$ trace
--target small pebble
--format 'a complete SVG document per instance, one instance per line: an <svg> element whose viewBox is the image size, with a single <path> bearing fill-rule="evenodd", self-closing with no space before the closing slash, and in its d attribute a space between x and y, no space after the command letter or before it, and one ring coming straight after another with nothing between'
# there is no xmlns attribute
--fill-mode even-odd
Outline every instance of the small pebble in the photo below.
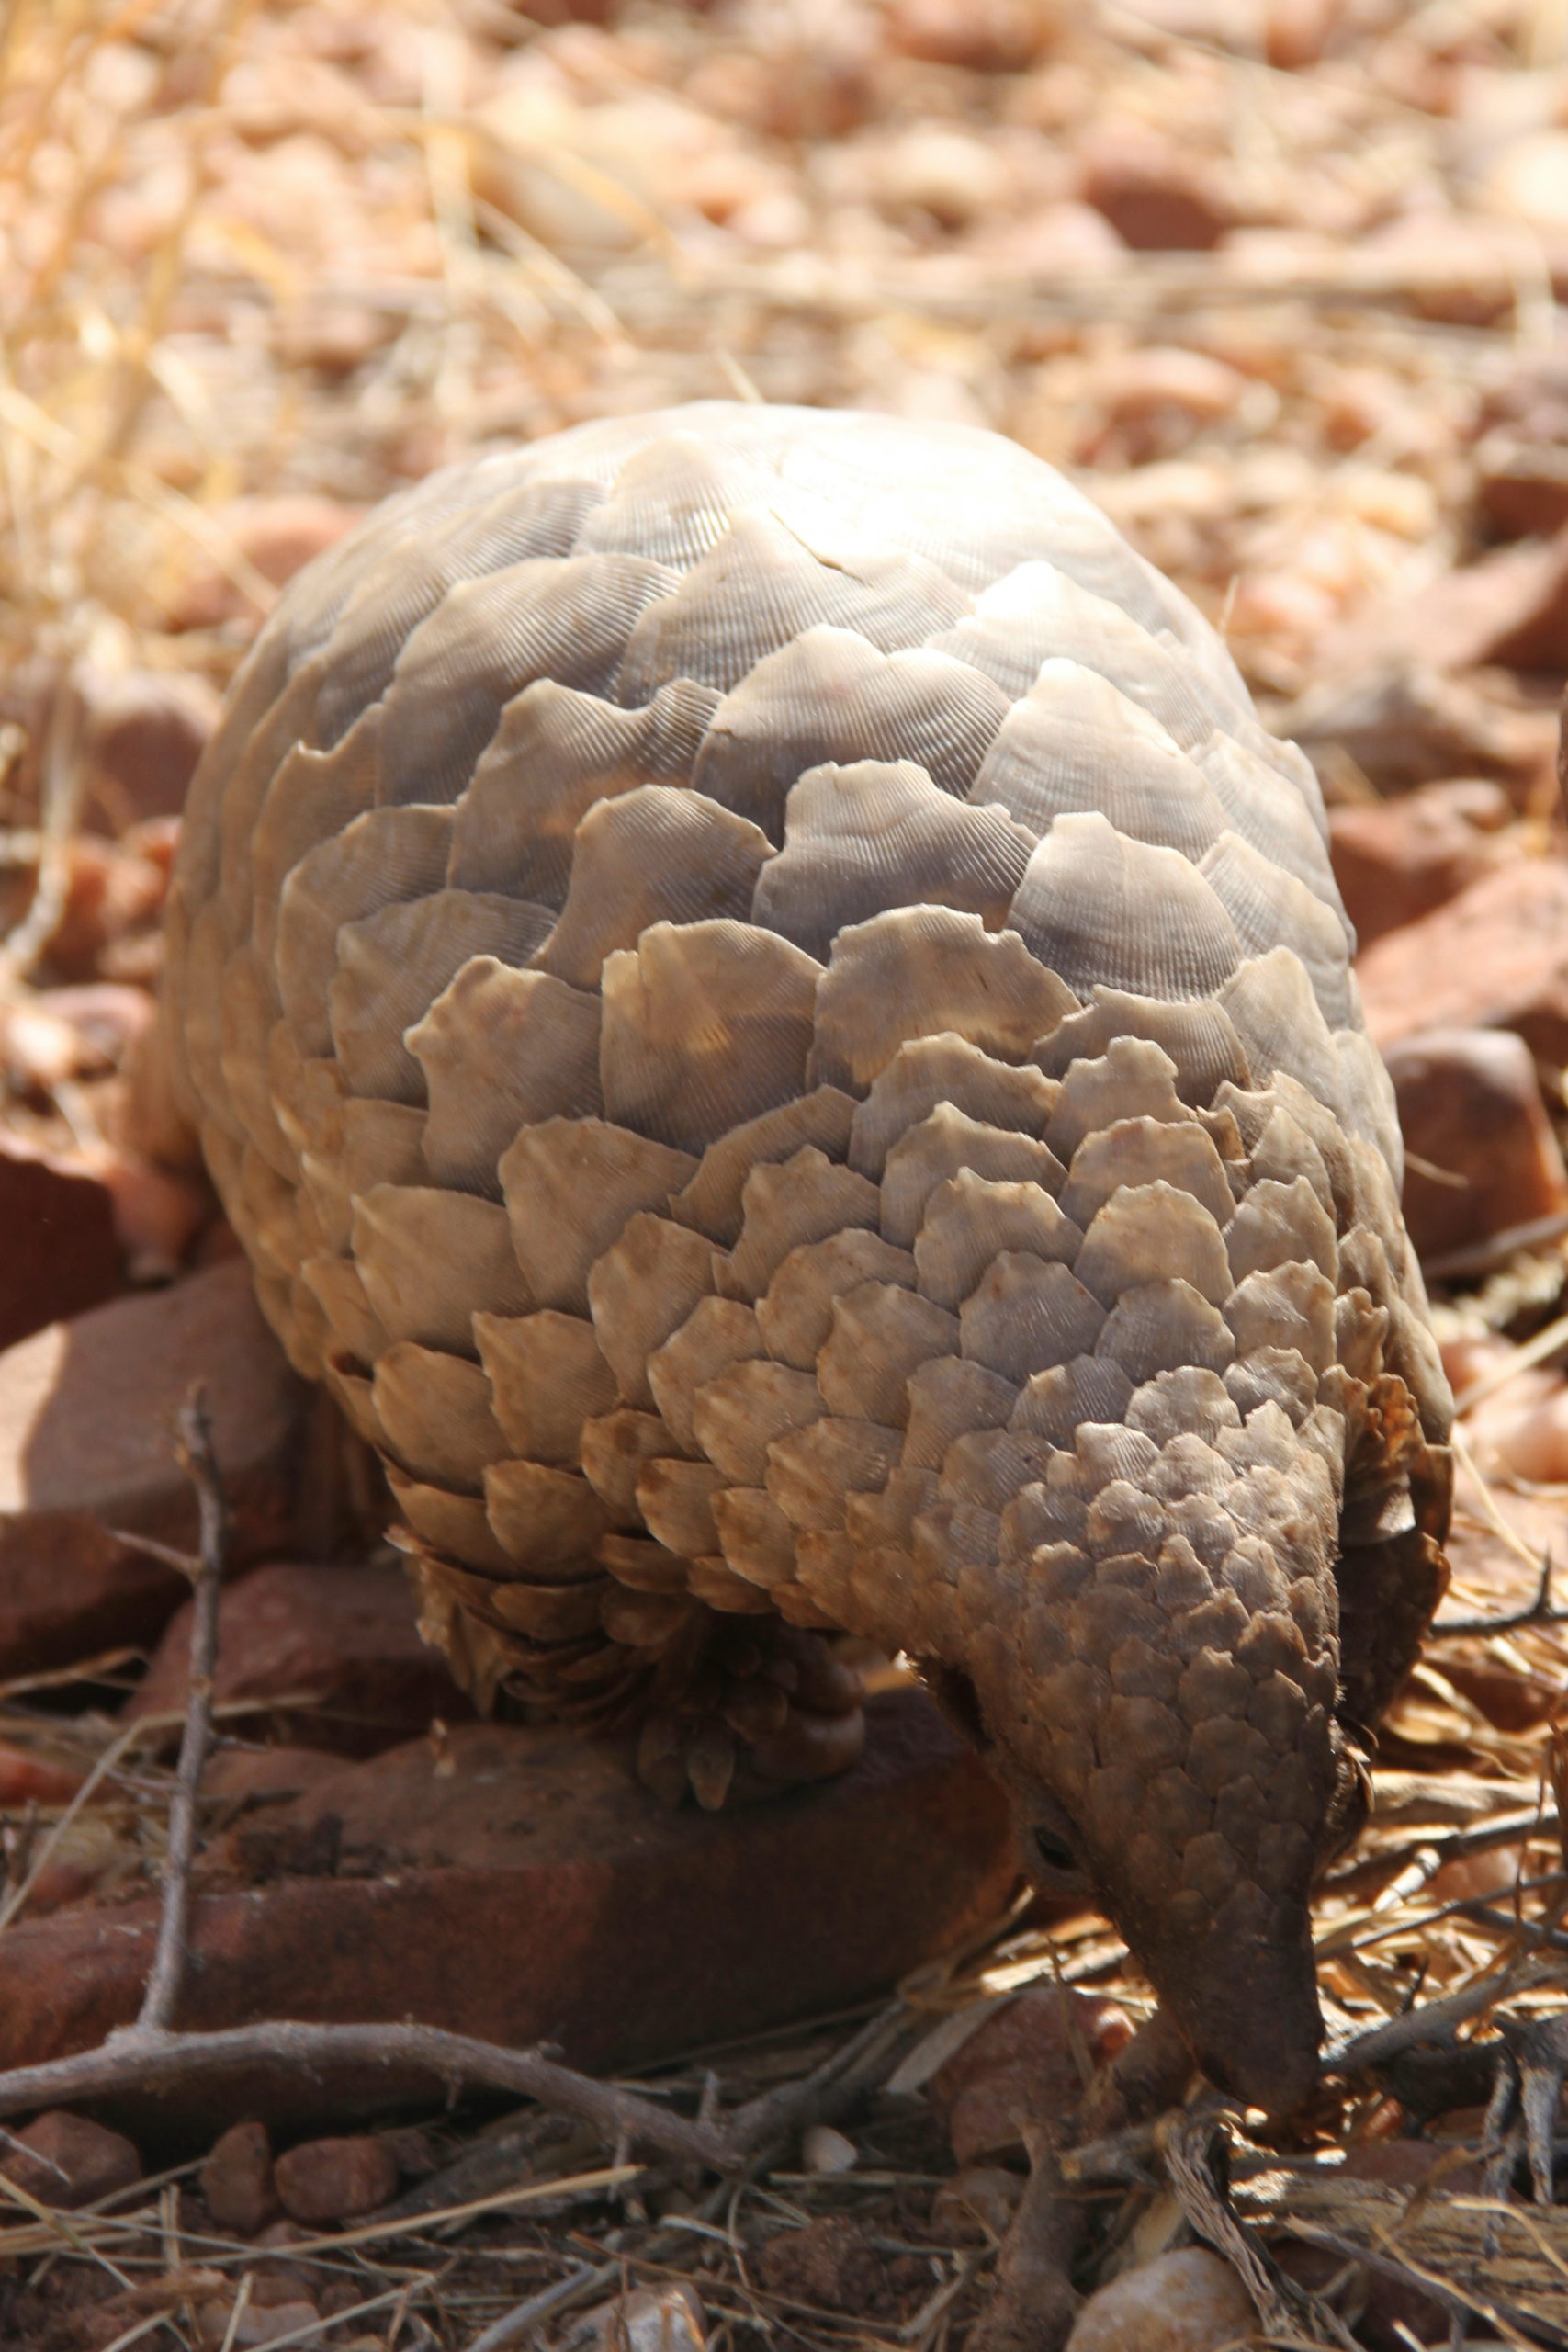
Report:
<svg viewBox="0 0 1568 2352"><path fill-rule="evenodd" d="M853 2143L842 2133L827 2125L818 2124L809 2128L803 2136L802 2154L805 2169L809 2173L826 2175L843 2174L852 2169L858 2160L858 2152Z"/></svg>
<svg viewBox="0 0 1568 2352"><path fill-rule="evenodd" d="M15 2143L0 2159L0 2172L42 2203L58 2209L76 2210L141 2180L143 2168L138 2150L129 2139L96 2122L65 2110L51 2110L11 2137Z"/></svg>
<svg viewBox="0 0 1568 2352"><path fill-rule="evenodd" d="M1222 2352L1222 2348L1258 2342L1257 2323L1252 2304L1233 2267L1205 2248L1190 2248L1160 2256L1138 2268L1123 2273L1092 2294L1078 2312L1066 2352Z"/></svg>
<svg viewBox="0 0 1568 2352"><path fill-rule="evenodd" d="M398 2168L393 2155L381 2141L366 2135L326 2138L299 2145L276 2160L275 2177L278 2198L287 2214L298 2222L316 2224L345 2220L368 2211L390 2200L398 2188Z"/></svg>
<svg viewBox="0 0 1568 2352"><path fill-rule="evenodd" d="M200 2190L215 2222L246 2237L254 2236L279 2215L280 2208L275 2182L270 2144L265 2126L256 2120L243 2120L233 2125L215 2143L200 2171Z"/></svg>

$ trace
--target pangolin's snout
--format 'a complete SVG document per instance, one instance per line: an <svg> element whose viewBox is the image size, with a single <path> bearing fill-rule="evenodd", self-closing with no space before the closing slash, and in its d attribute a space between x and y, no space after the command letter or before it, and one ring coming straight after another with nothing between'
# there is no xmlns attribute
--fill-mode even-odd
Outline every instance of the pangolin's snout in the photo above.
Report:
<svg viewBox="0 0 1568 2352"><path fill-rule="evenodd" d="M1217 1926L1210 1935L1192 1941L1157 1943L1139 1951L1140 1958L1204 2075L1222 2090L1279 2120L1292 2114L1310 2098L1318 2078L1322 2028L1307 1917L1303 1912L1298 1932L1282 1940L1277 1931L1264 1939Z"/></svg>

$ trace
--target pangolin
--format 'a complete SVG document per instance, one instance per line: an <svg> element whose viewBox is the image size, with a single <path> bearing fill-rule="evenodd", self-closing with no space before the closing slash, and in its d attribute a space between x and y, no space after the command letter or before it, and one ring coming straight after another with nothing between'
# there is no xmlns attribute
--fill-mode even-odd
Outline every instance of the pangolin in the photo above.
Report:
<svg viewBox="0 0 1568 2352"><path fill-rule="evenodd" d="M640 1726L644 1771L717 1804L737 1774L763 1784L840 1769L859 1740L858 1688L823 1633L851 1631L913 1659L1009 1784L1039 1883L1096 1889L1213 2079L1275 2112L1311 2087L1320 2035L1307 1903L1315 1871L1355 1828L1364 1736L1411 1663L1444 1582L1450 1402L1399 1209L1401 1150L1389 1081L1363 1028L1313 770L1262 727L1220 638L1076 489L1019 447L970 427L714 401L587 425L444 471L391 501L292 583L243 668L191 793L169 910L167 1008L176 1072L268 1315L300 1372L324 1380L386 1465L430 1633L483 1704L502 1693L592 1725Z"/></svg>

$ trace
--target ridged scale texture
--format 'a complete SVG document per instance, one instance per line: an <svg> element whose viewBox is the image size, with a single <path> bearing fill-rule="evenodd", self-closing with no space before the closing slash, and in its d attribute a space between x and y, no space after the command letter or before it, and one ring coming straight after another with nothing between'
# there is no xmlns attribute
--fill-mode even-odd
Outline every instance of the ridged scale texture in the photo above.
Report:
<svg viewBox="0 0 1568 2352"><path fill-rule="evenodd" d="M1299 752L1263 731L1221 641L1076 492L1015 447L962 428L716 403L582 429L440 475L397 500L294 584L249 660L192 793L170 911L169 1027L211 1168L285 1344L382 1453L414 1548L427 1622L482 1699L502 1687L592 1722L646 1717L645 1763L721 1798L739 1736L764 1776L835 1769L853 1747L853 1699L808 1629L846 1627L917 1656L970 1714L1049 1838L1096 1881L1216 2071L1280 2086L1235 2023L1237 1968L1276 1986L1281 2047L1313 2002L1303 1901L1347 1809L1343 1724L1372 1720L1410 1661L1441 1585L1449 1402L1398 1208L1400 1150L1389 1084L1362 1029L1315 781Z"/></svg>

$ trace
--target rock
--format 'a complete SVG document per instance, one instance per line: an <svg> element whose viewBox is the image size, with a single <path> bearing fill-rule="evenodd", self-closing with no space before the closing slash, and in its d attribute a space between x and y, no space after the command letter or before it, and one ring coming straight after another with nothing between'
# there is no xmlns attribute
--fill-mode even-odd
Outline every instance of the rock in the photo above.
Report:
<svg viewBox="0 0 1568 2352"><path fill-rule="evenodd" d="M195 674L133 672L87 686L84 749L89 766L89 792L116 835L141 820L179 813L192 775L216 724L222 704L218 692L206 679Z"/></svg>
<svg viewBox="0 0 1568 2352"><path fill-rule="evenodd" d="M270 2143L265 2125L254 2120L236 2122L217 2141L200 2168L199 2188L211 2217L220 2227L251 2238L278 2216L281 2207L275 2177Z"/></svg>
<svg viewBox="0 0 1568 2352"><path fill-rule="evenodd" d="M0 1743L0 1807L10 1807L34 1802L46 1805L67 1804L82 1783L84 1773L5 1743Z"/></svg>
<svg viewBox="0 0 1568 2352"><path fill-rule="evenodd" d="M1474 458L1481 511L1491 529L1504 538L1541 537L1568 526L1568 368L1560 351L1520 353L1511 368L1484 392L1478 419Z"/></svg>
<svg viewBox="0 0 1568 2352"><path fill-rule="evenodd" d="M70 846L63 903L58 922L45 943L44 955L52 976L62 981L84 982L104 979L150 981L156 976L161 943L155 930L166 893L167 867L152 858L82 834Z"/></svg>
<svg viewBox="0 0 1568 2352"><path fill-rule="evenodd" d="M106 1548L121 1557L121 1547L111 1545L103 1529L122 1528L189 1549L197 1539L196 1506L188 1481L174 1457L174 1419L195 1383L205 1392L231 1515L231 1545L238 1563L287 1542L294 1508L293 1459L301 1389L256 1306L247 1269L236 1262L220 1263L166 1290L117 1299L71 1321L52 1324L0 1354L0 1556L11 1572L0 1585L0 1625L9 1620L16 1634L30 1623L59 1624L63 1615L91 1613L92 1604L105 1598ZM0 1672L24 1671L82 1652L0 1638ZM85 1547L86 1611L58 1587L62 1544L68 1563ZM96 1622L90 1639L117 1638Z"/></svg>
<svg viewBox="0 0 1568 2352"><path fill-rule="evenodd" d="M132 2185L142 2177L142 2164L135 2143L118 2132L67 2110L49 2110L13 2136L17 2143L0 2160L0 2173L43 2204L73 2211Z"/></svg>
<svg viewBox="0 0 1568 2352"><path fill-rule="evenodd" d="M931 2231L950 2245L965 2245L998 2242L1004 2237L1017 2210L1025 2184L1021 2174L995 2165L974 2165L965 2167L938 2188L931 2202Z"/></svg>
<svg viewBox="0 0 1568 2352"><path fill-rule="evenodd" d="M585 2315L582 2328L595 2330L590 2340L604 2347L605 2352L702 2352L707 2335L707 2315L695 2290L683 2281L672 2281L658 2287L637 2289Z"/></svg>
<svg viewBox="0 0 1568 2352"><path fill-rule="evenodd" d="M853 2142L833 2127L820 2123L809 2127L801 2139L801 2156L805 2168L809 2174L838 2175L852 2171L858 2160L858 2151Z"/></svg>
<svg viewBox="0 0 1568 2352"><path fill-rule="evenodd" d="M1087 403L1093 421L1080 435L1075 452L1079 462L1103 467L1139 467L1176 456L1201 431L1235 413L1247 390L1247 379L1235 369L1210 355L1172 345L1156 345L1107 355Z"/></svg>
<svg viewBox="0 0 1568 2352"><path fill-rule="evenodd" d="M1454 897L1496 862L1500 848L1495 838L1513 814L1506 795L1495 782L1477 778L1434 783L1381 802L1334 808L1329 810L1330 851L1336 878L1362 952L1386 932L1419 918Z"/></svg>
<svg viewBox="0 0 1568 2352"><path fill-rule="evenodd" d="M1063 13L1056 0L892 0L884 17L884 37L894 52L930 62L988 74L1022 72L1041 55L1061 28Z"/></svg>
<svg viewBox="0 0 1568 2352"><path fill-rule="evenodd" d="M151 1645L189 1589L185 1577L112 1536L92 1514L73 1511L26 1510L0 1515L0 1676L11 1678L43 1672L122 1646Z"/></svg>
<svg viewBox="0 0 1568 2352"><path fill-rule="evenodd" d="M925 214L944 230L958 232L997 209L1010 194L1010 174L994 143L956 127L930 124L909 127L892 139L880 158L874 183L879 202L893 215Z"/></svg>
<svg viewBox="0 0 1568 2352"><path fill-rule="evenodd" d="M51 1325L80 1315L113 1297L121 1285L120 1258L111 1196L96 1177L62 1157L33 1148L15 1135L0 1132L0 1227L6 1238L0 1262L0 1349L6 1349Z"/></svg>
<svg viewBox="0 0 1568 2352"><path fill-rule="evenodd" d="M623 2065L857 2001L888 1984L1000 1909L1016 1877L1015 1850L1002 1792L924 1696L906 1690L870 1700L868 1751L852 1771L764 1804L715 1814L665 1808L635 1781L628 1752L559 1726L457 1725L441 1744L423 1739L340 1771L216 1842L197 1867L191 1938L193 1958L177 2021L195 2030L267 2017L367 2021L412 2018L515 2047L558 2041L571 2064L594 2069ZM156 1933L157 1903L139 1895L106 1912L88 1907L15 1925L0 1943L0 2067L95 2045L138 2009ZM252 2071L181 2098L181 2129L224 2126L238 2113L299 2132L353 2096L360 2117L441 2098L445 2086L401 2067L360 2068L312 2084L293 2069ZM264 1824L274 1864L294 1853L314 1874L280 1874L256 1891ZM168 2099L144 2102L168 2129Z"/></svg>
<svg viewBox="0 0 1568 2352"><path fill-rule="evenodd" d="M228 534L238 553L269 583L279 587L308 561L339 541L360 520L362 510L320 495L288 494L239 500L218 511L212 519ZM214 628L237 620L254 621L254 605L226 573L214 567L192 572L178 593L168 625L177 630Z"/></svg>
<svg viewBox="0 0 1568 2352"><path fill-rule="evenodd" d="M341 1769L341 1758L329 1750L280 1744L259 1748L235 1746L220 1747L209 1758L203 1775L203 1795L236 1799L299 1795ZM255 1737L254 1725L247 1720L243 1726L248 1737Z"/></svg>
<svg viewBox="0 0 1568 2352"><path fill-rule="evenodd" d="M1381 791L1397 794L1420 784L1454 777L1495 776L1508 786L1521 803L1549 778L1557 739L1552 713L1517 707L1495 681L1449 678L1418 652L1381 648L1369 620L1347 634L1326 637L1314 652L1319 680L1275 715L1276 730L1295 739L1309 754L1333 796L1336 766L1345 756Z"/></svg>
<svg viewBox="0 0 1568 2352"><path fill-rule="evenodd" d="M1393 1082L1406 1148L1404 1204L1406 1225L1419 1256L1429 1259L1533 1220L1568 1211L1568 1170L1543 1103L1533 1057L1524 1041L1505 1030L1446 1029L1418 1032L1389 1046L1384 1056Z"/></svg>
<svg viewBox="0 0 1568 2352"><path fill-rule="evenodd" d="M948 2132L959 2165L1024 2152L1022 2127L1032 2122L1052 2127L1078 2104L1085 2085L1079 2060L1091 2068L1106 2063L1130 2038L1132 2027L1124 2012L1108 2000L1074 1992L1063 1994L1055 1987L1027 1990L994 2012L933 2075L927 2090L931 2108Z"/></svg>
<svg viewBox="0 0 1568 2352"><path fill-rule="evenodd" d="M1568 531L1493 550L1472 562L1444 572L1413 595L1407 593L1363 607L1346 627L1345 642L1359 648L1362 660L1371 645L1384 657L1397 652L1450 673L1495 665L1523 671L1561 671L1568 666ZM1328 659L1337 650L1331 645L1324 650Z"/></svg>
<svg viewBox="0 0 1568 2352"><path fill-rule="evenodd" d="M220 1601L216 1699L272 1700L311 1693L317 1703L246 1720L253 1736L266 1729L278 1739L358 1755L369 1755L426 1729L434 1716L459 1720L472 1713L469 1703L451 1679L442 1657L421 1641L413 1594L401 1567L270 1565L254 1569L225 1591ZM145 1678L125 1711L123 1721L183 1710L187 1684L193 1604L187 1602L170 1623Z"/></svg>
<svg viewBox="0 0 1568 2352"><path fill-rule="evenodd" d="M1568 524L1568 447L1521 440L1500 429L1483 436L1475 450L1478 503L1489 531L1506 539L1532 537L1543 532L1559 532Z"/></svg>
<svg viewBox="0 0 1568 2352"><path fill-rule="evenodd" d="M312 2225L347 2220L390 2201L398 2188L398 2168L393 2155L382 2142L367 2134L324 2138L297 2145L276 2159L274 2170L276 2195L288 2217L302 2224Z"/></svg>
<svg viewBox="0 0 1568 2352"><path fill-rule="evenodd" d="M1222 2348L1259 2342L1253 2305L1233 2267L1205 2248L1195 2247L1162 2255L1137 2268L1123 2272L1091 2295L1080 2310L1067 2342L1066 2352L1222 2352Z"/></svg>
<svg viewBox="0 0 1568 2352"><path fill-rule="evenodd" d="M1546 1397L1510 1410L1501 1403L1486 1419L1486 1449L1506 1472L1535 1485L1557 1485L1568 1481L1568 1387L1559 1385Z"/></svg>
<svg viewBox="0 0 1568 2352"><path fill-rule="evenodd" d="M1136 251L1208 251L1215 247L1233 221L1230 209L1204 163L1141 128L1115 124L1093 134L1083 156L1078 195L1111 223L1126 245Z"/></svg>
<svg viewBox="0 0 1568 2352"><path fill-rule="evenodd" d="M1382 937L1360 958L1358 968L1369 1030L1381 1048L1428 1029L1507 1029L1520 1035L1544 1068L1568 1067L1568 864L1555 858L1518 858L1500 865L1435 911Z"/></svg>
<svg viewBox="0 0 1568 2352"><path fill-rule="evenodd" d="M0 1674L24 1688L28 1678L73 1662L90 1662L101 1652L150 1643L189 1587L183 1576L116 1536L87 1512L28 1510L0 1512Z"/></svg>
<svg viewBox="0 0 1568 2352"><path fill-rule="evenodd" d="M81 1157L81 1165L103 1186L109 1198L117 1238L130 1278L138 1282L166 1281L175 1274L195 1237L212 1214L211 1193L201 1181L175 1173L114 1142L92 1145Z"/></svg>

